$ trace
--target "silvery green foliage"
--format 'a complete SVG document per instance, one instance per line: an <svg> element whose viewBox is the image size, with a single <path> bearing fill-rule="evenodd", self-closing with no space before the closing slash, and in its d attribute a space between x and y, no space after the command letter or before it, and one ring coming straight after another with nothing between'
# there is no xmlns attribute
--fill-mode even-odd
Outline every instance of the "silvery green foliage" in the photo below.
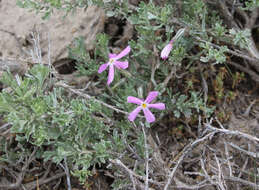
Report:
<svg viewBox="0 0 259 190"><path fill-rule="evenodd" d="M253 11L255 9L259 7L259 0L247 0L249 1L245 1L245 3L246 7L242 8L245 10L249 10Z"/></svg>
<svg viewBox="0 0 259 190"><path fill-rule="evenodd" d="M118 146L114 150L120 149L124 146L119 137L121 134L117 130L112 130L104 124L103 119L97 116L101 109L100 105L94 102L81 99L68 99L64 94L63 89L54 87L49 92L49 71L48 67L41 65L35 65L29 72L26 77L18 82L10 73L4 73L1 82L5 85L9 87L9 91L4 91L0 93L0 112L4 120L11 125L11 133L16 134L15 140L19 143L21 147L30 144L39 147L38 154L39 158L43 158L45 161L50 160L58 164L66 157L69 163L72 167L73 174L83 181L87 175L90 175L89 167L97 164L101 164L105 163L107 159L111 157L108 150L112 148L112 138ZM112 131L115 135L113 137L107 134ZM43 150L47 146L49 150Z"/></svg>
<svg viewBox="0 0 259 190"><path fill-rule="evenodd" d="M233 41L235 45L239 45L242 48L244 48L248 46L250 42L249 40L249 36L250 38L251 36L250 30L247 29L243 30L230 29L229 33L232 35L233 35Z"/></svg>
<svg viewBox="0 0 259 190"><path fill-rule="evenodd" d="M205 102L203 101L198 93L194 92L190 92L190 94L189 96L185 95L179 95L179 93L175 95L174 96L171 101L172 101L172 107L174 107L174 111L173 112L175 117L179 119L182 114L187 118L190 118L193 114L194 116L194 112L199 113L203 112L203 114L204 114L208 117L213 113L214 109L214 107L207 107Z"/></svg>
<svg viewBox="0 0 259 190"><path fill-rule="evenodd" d="M220 49L217 49L212 46L208 43L204 44L205 43L201 43L200 46L206 50L206 57L201 56L200 60L203 62L207 62L211 61L216 63L215 64L221 63L225 63L226 59L225 52L229 49L225 46L221 46Z"/></svg>

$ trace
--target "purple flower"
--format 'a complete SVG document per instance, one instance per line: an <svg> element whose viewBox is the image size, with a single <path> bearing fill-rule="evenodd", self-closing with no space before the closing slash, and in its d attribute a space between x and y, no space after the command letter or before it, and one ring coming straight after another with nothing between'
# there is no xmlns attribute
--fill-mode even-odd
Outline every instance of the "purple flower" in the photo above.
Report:
<svg viewBox="0 0 259 190"><path fill-rule="evenodd" d="M167 59L172 48L173 43L172 39L169 43L169 44L166 45L161 52L161 57L163 60Z"/></svg>
<svg viewBox="0 0 259 190"><path fill-rule="evenodd" d="M149 108L153 108L161 110L164 110L165 108L165 104L161 103L149 104L157 97L158 93L157 91L153 91L149 93L145 101L142 100L138 98L130 96L127 98L127 102L129 103L133 103L139 105L138 107L129 114L128 118L130 121L134 121L136 117L141 110L143 110L145 116L147 121L148 122L150 123L155 121L155 117L151 112L149 109Z"/></svg>
<svg viewBox="0 0 259 190"><path fill-rule="evenodd" d="M130 46L127 46L122 52L117 55L115 54L109 54L109 61L106 63L101 65L98 70L98 73L102 73L109 65L109 71L107 84L109 85L113 80L114 78L114 66L118 69L124 69L128 68L128 61L119 61L117 60L127 55L130 51Z"/></svg>

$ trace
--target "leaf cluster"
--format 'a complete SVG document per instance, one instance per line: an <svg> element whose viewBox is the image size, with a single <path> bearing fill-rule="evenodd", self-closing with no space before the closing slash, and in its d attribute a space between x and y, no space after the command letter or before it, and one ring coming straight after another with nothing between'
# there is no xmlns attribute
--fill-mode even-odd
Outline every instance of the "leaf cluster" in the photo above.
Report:
<svg viewBox="0 0 259 190"><path fill-rule="evenodd" d="M4 85L9 86L4 91L0 93L0 112L3 117L4 121L11 125L11 133L15 135L16 142L24 149L30 144L39 147L38 157L46 161L50 160L56 163L60 163L66 157L76 177L77 175L80 180L84 181L85 177L91 173L89 168L96 164L101 164L105 163L107 159L112 158L111 153L113 139L118 146L114 147L114 151L123 147L118 131L110 131L109 126L105 125L103 119L98 114L101 109L99 104L90 100L86 101L82 99L68 99L63 89L54 87L50 92L49 70L48 67L41 65L35 65L23 79L19 77L14 78L11 74L7 72L3 74L1 81ZM112 138L110 133L114 133Z"/></svg>

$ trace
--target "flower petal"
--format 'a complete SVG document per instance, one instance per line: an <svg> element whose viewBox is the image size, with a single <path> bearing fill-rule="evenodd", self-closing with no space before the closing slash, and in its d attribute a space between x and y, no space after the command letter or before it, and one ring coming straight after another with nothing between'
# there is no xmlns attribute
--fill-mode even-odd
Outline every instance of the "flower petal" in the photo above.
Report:
<svg viewBox="0 0 259 190"><path fill-rule="evenodd" d="M107 83L108 85L113 81L114 77L114 66L112 65L110 65L109 68L108 80Z"/></svg>
<svg viewBox="0 0 259 190"><path fill-rule="evenodd" d="M124 69L128 68L128 61L115 61L114 64L118 69Z"/></svg>
<svg viewBox="0 0 259 190"><path fill-rule="evenodd" d="M117 55L118 54L109 53L109 58L112 59L110 58L115 58Z"/></svg>
<svg viewBox="0 0 259 190"><path fill-rule="evenodd" d="M141 110L141 106L139 106L131 112L128 117L128 118L130 121L134 121L136 117L140 111Z"/></svg>
<svg viewBox="0 0 259 190"><path fill-rule="evenodd" d="M131 49L130 46L128 46L123 50L122 51L122 52L118 54L115 58L117 60L125 56L129 53Z"/></svg>
<svg viewBox="0 0 259 190"><path fill-rule="evenodd" d="M147 103L153 102L151 101L153 100L157 97L158 93L158 91L153 91L149 93L145 101Z"/></svg>
<svg viewBox="0 0 259 190"><path fill-rule="evenodd" d="M140 105L144 102L140 99L132 96L128 96L127 101L128 103L132 103Z"/></svg>
<svg viewBox="0 0 259 190"><path fill-rule="evenodd" d="M153 108L161 110L164 110L165 108L165 104L163 103L157 103L155 104L148 104L148 108Z"/></svg>
<svg viewBox="0 0 259 190"><path fill-rule="evenodd" d="M99 67L98 72L99 73L101 73L107 68L108 64L106 63L107 64L103 64Z"/></svg>
<svg viewBox="0 0 259 190"><path fill-rule="evenodd" d="M155 117L151 112L150 110L146 108L147 109L143 109L143 111L147 121L148 122L150 123L155 121Z"/></svg>
<svg viewBox="0 0 259 190"><path fill-rule="evenodd" d="M172 48L172 43L170 43L166 45L161 52L161 58L163 59L167 59Z"/></svg>

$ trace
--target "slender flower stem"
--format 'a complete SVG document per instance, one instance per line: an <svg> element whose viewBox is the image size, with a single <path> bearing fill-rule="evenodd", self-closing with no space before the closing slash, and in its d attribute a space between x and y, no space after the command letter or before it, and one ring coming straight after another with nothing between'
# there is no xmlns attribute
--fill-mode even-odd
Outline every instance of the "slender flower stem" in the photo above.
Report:
<svg viewBox="0 0 259 190"><path fill-rule="evenodd" d="M129 113L119 109L113 106L103 102L97 99L96 98L89 95L80 91L81 90L74 89L68 85L64 83L60 82L55 84L58 86L63 87L71 92L80 96L87 99L90 99L95 102L99 103L104 106L109 108L119 113L124 113L122 114L128 115Z"/></svg>

